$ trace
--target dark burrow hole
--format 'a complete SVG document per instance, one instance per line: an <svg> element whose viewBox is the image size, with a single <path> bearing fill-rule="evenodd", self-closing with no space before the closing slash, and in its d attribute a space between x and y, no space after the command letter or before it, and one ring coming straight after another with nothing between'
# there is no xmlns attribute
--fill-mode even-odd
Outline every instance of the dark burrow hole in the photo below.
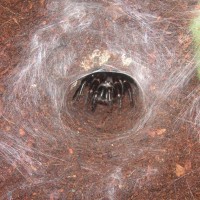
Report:
<svg viewBox="0 0 200 200"><path fill-rule="evenodd" d="M115 133L116 134L126 133L126 131L134 128L138 122L142 115L144 110L143 101L143 96L142 91L135 80L130 76L126 74L117 72L103 72L94 72L80 78L71 84L69 92L67 95L67 112L70 116L72 120L70 127L74 130L86 134L90 134L106 133L107 135Z"/></svg>

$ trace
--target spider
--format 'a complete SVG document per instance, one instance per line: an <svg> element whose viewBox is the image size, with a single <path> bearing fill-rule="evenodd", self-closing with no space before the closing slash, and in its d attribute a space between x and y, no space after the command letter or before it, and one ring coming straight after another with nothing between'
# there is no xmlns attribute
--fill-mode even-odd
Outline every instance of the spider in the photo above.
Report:
<svg viewBox="0 0 200 200"><path fill-rule="evenodd" d="M96 72L86 76L82 79L80 84L78 88L76 90L73 96L73 100L77 101L84 93L84 90L87 90L87 94L85 98L85 104L90 104L92 109L90 110L95 111L97 104L101 104L108 105L110 108L116 102L118 102L118 107L121 108L122 106L122 100L125 94L127 93L129 97L130 103L130 104L133 108L134 104L133 96L135 92L135 88L137 88L137 86L133 79L127 75L121 73L111 72Z"/></svg>

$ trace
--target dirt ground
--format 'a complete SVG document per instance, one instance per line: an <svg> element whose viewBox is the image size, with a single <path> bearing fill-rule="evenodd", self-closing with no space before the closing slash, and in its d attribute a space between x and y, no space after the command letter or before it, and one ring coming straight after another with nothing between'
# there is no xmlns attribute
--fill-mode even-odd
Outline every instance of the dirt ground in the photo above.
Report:
<svg viewBox="0 0 200 200"><path fill-rule="evenodd" d="M73 152L72 148L66 149L65 144L51 154L70 163L70 167L66 168L64 163L49 159L37 157L44 163L46 168L45 173L43 181L40 184L40 176L35 182L26 177L16 168L15 163L10 164L3 155L0 155L0 199L28 200L31 199L48 199L52 200L59 199L84 199L82 193L93 193L86 186L98 181L101 177L95 174L87 176L89 169L79 167L79 162L93 163L95 159L95 167L103 173L104 169L109 170L109 166L124 166L122 172L116 172L122 179L127 181L125 185L121 185L119 179L109 178L109 180L114 186L117 198L115 199L136 199L141 200L146 199L181 200L200 199L200 163L199 128L185 122L174 131L174 126L175 120L174 116L182 110L185 97L195 90L199 83L195 75L185 87L184 91L173 93L178 98L165 101L162 106L162 110L159 110L159 115L152 125L152 129L146 131L146 136L130 141L126 144L120 142L120 139L114 146L110 145L107 149L101 148L96 148L95 143L100 147L97 135L101 134L104 139L110 141L131 128L133 120L136 121L140 115L139 110L143 110L140 104L135 108L134 112L130 112L129 102L127 98L124 101L124 107L120 111L114 106L111 112L107 107L99 105L106 110L97 109L95 118L89 110L87 116L85 113L84 100L75 103L71 101L74 90L69 94L68 103L70 113L76 113L75 117L69 118L63 114L62 118L66 118L67 125L73 130L80 133L85 136L85 140L90 139L94 141L93 146L87 148L94 148L87 151L79 152ZM3 97L7 90L5 83L8 78L15 72L15 69L21 58L23 50L27 47L33 32L50 21L54 16L47 17L46 1L42 0L1 0L0 5L0 112L1 116L0 123L0 129L8 134L12 134L19 133L27 142L27 146L32 147L37 149L37 145L31 135L27 135L22 129L16 129L10 121L4 118L3 109L4 111ZM123 165L119 156L112 153L118 151L122 155L126 156L126 152L130 149L130 145L135 145L135 150L142 149L143 153L135 156L132 160L129 157L129 163ZM182 5L180 1L174 1L174 7L182 7L186 11L188 6L195 6L197 2L193 0L188 0L188 5ZM99 191L99 199L110 199L102 196L105 191ZM107 180L102 180L100 186L107 185ZM149 146L152 146L152 152L144 148ZM98 186L94 185L93 190L98 190ZM91 196L87 199L98 199ZM64 177L58 181L57 177ZM156 4L156 0L151 3ZM71 154L70 159L67 154ZM160 173L155 173L157 169ZM141 170L146 169L145 173Z"/></svg>

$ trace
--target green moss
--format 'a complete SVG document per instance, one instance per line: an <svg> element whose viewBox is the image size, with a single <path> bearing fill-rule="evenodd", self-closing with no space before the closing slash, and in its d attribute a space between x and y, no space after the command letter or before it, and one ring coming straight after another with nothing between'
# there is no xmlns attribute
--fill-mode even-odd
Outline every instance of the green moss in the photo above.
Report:
<svg viewBox="0 0 200 200"><path fill-rule="evenodd" d="M200 65L197 69L197 75L200 81Z"/></svg>
<svg viewBox="0 0 200 200"><path fill-rule="evenodd" d="M197 67L197 75L200 81L200 10L198 14L197 12L197 17L195 17L192 21L190 26L190 30L191 30L194 43L195 47L195 56Z"/></svg>

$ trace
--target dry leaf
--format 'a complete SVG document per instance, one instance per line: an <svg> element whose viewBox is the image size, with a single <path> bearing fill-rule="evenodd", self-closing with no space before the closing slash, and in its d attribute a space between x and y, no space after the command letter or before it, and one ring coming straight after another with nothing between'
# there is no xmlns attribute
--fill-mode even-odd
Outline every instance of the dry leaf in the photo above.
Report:
<svg viewBox="0 0 200 200"><path fill-rule="evenodd" d="M176 175L179 177L184 175L185 173L185 168L178 164L176 164Z"/></svg>
<svg viewBox="0 0 200 200"><path fill-rule="evenodd" d="M14 17L12 18L15 23L19 25L19 24L18 20Z"/></svg>
<svg viewBox="0 0 200 200"><path fill-rule="evenodd" d="M37 171L37 168L32 165L31 166L32 170Z"/></svg>
<svg viewBox="0 0 200 200"><path fill-rule="evenodd" d="M45 0L40 0L41 7L42 6L44 6L45 2Z"/></svg>
<svg viewBox="0 0 200 200"><path fill-rule="evenodd" d="M148 135L152 137L155 137L157 134L159 136L164 134L166 131L166 129L156 129L158 130L150 131L149 130Z"/></svg>
<svg viewBox="0 0 200 200"><path fill-rule="evenodd" d="M73 149L70 148L68 149L70 154L73 154Z"/></svg>
<svg viewBox="0 0 200 200"><path fill-rule="evenodd" d="M25 129L19 129L19 132L20 136L24 136L26 134L24 130Z"/></svg>
<svg viewBox="0 0 200 200"><path fill-rule="evenodd" d="M156 129L156 134L159 135L163 135L166 131L166 129L158 129L157 131Z"/></svg>
<svg viewBox="0 0 200 200"><path fill-rule="evenodd" d="M33 3L31 2L29 2L29 9L31 10L33 7Z"/></svg>

